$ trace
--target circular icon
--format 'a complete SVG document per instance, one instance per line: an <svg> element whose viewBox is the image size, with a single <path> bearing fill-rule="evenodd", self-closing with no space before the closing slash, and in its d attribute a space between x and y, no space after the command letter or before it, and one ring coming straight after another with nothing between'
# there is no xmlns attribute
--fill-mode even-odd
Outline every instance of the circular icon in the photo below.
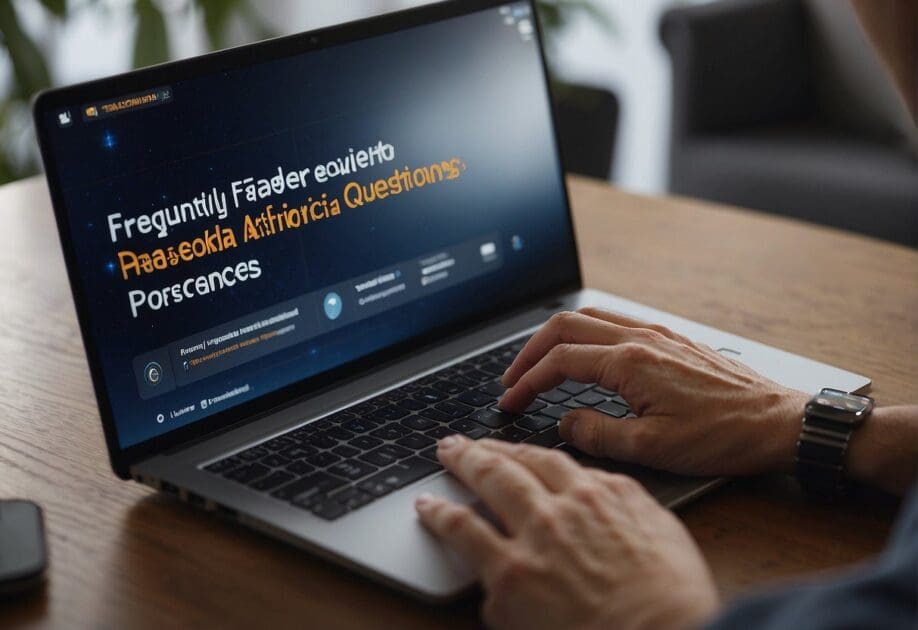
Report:
<svg viewBox="0 0 918 630"><path fill-rule="evenodd" d="M144 378L148 384L154 387L160 384L163 374L161 365L156 362L149 362L144 369Z"/></svg>
<svg viewBox="0 0 918 630"><path fill-rule="evenodd" d="M156 418L157 423L161 424L164 422L165 418L164 414L161 413L157 415Z"/></svg>
<svg viewBox="0 0 918 630"><path fill-rule="evenodd" d="M337 293L331 292L324 297L324 311L327 318L333 321L339 318L342 312L343 307L341 298Z"/></svg>

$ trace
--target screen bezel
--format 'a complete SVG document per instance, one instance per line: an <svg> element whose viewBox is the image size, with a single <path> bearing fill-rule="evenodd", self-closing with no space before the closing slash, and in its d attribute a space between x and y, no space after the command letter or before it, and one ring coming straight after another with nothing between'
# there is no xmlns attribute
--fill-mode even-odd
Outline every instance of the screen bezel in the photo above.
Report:
<svg viewBox="0 0 918 630"><path fill-rule="evenodd" d="M33 101L33 116L70 284L112 468L119 477L129 479L131 466L140 461L292 405L345 382L364 376L389 362L423 350L438 342L477 326L483 326L540 303L553 296L582 288L582 276L566 180L563 169L555 108L551 94L547 95L552 118L555 148L572 239L574 274L556 286L514 302L504 301L483 312L431 330L322 373L296 382L214 415L127 448L121 447L90 321L90 315L74 249L45 126L47 113L150 88L156 85L178 82L223 71L236 69L428 24L512 3L514 0L451 0L321 29L269 40L193 58L159 65L107 78L42 92ZM528 0L536 25L536 36L547 93L549 84L549 75L542 44L543 39L533 0Z"/></svg>

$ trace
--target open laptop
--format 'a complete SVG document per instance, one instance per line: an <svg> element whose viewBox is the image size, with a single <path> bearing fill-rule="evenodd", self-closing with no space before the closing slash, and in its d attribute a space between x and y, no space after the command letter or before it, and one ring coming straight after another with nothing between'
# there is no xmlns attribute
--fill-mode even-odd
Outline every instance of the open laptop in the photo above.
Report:
<svg viewBox="0 0 918 630"><path fill-rule="evenodd" d="M463 560L447 553L417 522L412 501L422 490L468 502L475 501L435 460L435 440L453 432L558 447L557 419L569 408L587 405L619 418L629 412L615 392L571 381L546 394L521 417L498 411L499 376L531 333L554 313L591 304L662 324L732 354L778 382L809 392L827 385L852 392L868 384L867 379L606 294L583 289L533 3L461 0L429 6L43 93L33 108L58 226L112 465L119 477L144 483L429 600L448 600L473 583ZM689 479L629 468L665 505L676 506L714 486L718 480Z"/></svg>

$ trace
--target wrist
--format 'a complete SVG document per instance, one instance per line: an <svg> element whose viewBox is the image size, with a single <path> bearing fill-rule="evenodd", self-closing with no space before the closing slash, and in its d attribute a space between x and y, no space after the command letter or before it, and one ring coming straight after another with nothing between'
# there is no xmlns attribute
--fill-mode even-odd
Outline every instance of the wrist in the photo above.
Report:
<svg viewBox="0 0 918 630"><path fill-rule="evenodd" d="M918 428L916 408L898 407L875 408L862 428L852 435L846 459L846 476L850 480L876 487L894 494L903 495L918 473Z"/></svg>
<svg viewBox="0 0 918 630"><path fill-rule="evenodd" d="M784 390L779 402L775 406L770 424L774 433L774 438L771 442L770 464L767 472L780 472L791 474L795 472L796 465L797 445L802 429L806 405L812 396L803 392L792 390Z"/></svg>

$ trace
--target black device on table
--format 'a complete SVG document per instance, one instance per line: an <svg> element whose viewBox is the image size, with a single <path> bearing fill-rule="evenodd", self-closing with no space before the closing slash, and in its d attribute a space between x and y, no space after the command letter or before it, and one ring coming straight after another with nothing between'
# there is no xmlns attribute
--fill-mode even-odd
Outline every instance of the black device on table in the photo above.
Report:
<svg viewBox="0 0 918 630"><path fill-rule="evenodd" d="M48 561L47 549L45 539L42 509L31 501L17 500L0 500L0 598L6 598L18 595L31 590L43 583Z"/></svg>

